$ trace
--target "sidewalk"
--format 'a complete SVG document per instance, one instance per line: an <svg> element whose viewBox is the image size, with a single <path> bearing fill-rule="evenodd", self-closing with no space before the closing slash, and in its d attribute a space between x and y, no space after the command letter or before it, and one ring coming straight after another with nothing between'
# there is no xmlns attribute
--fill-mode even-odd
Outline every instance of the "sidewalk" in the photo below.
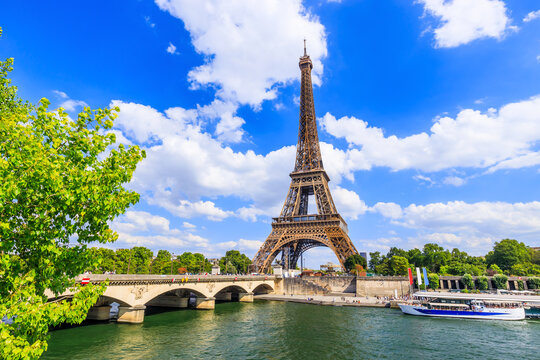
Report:
<svg viewBox="0 0 540 360"><path fill-rule="evenodd" d="M345 306L368 307L390 307L390 300L378 299L374 297L342 297L334 295L287 295L265 294L263 295L257 295L253 298L255 299L277 301L283 301L300 303L331 306Z"/></svg>

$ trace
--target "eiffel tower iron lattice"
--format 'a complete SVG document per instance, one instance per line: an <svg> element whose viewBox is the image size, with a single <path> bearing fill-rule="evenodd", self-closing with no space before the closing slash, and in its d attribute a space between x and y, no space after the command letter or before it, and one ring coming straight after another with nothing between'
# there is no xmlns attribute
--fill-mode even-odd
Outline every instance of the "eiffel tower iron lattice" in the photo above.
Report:
<svg viewBox="0 0 540 360"><path fill-rule="evenodd" d="M320 149L318 137L311 79L312 62L306 51L304 43L304 56L300 57L301 83L299 134L294 171L290 174L291 184L283 207L279 217L273 218L272 231L253 259L254 270L260 272L268 272L273 261L280 252L282 257L281 261L285 269L294 269L301 254L309 249L319 246L326 246L333 250L343 269L346 259L350 256L358 253L348 235L347 224L337 211L328 186L329 178L324 169ZM317 214L308 214L310 196L316 201Z"/></svg>

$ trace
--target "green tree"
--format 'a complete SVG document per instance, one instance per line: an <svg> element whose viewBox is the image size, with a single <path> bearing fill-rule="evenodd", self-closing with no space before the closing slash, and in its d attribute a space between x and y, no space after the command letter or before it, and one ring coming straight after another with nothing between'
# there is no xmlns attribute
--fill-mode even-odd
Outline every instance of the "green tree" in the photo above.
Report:
<svg viewBox="0 0 540 360"><path fill-rule="evenodd" d="M518 285L518 290L523 291L524 289L524 282L523 280L519 280L517 281Z"/></svg>
<svg viewBox="0 0 540 360"><path fill-rule="evenodd" d="M493 278L493 280L494 284L497 289L506 289L508 280L507 276L503 274L496 274Z"/></svg>
<svg viewBox="0 0 540 360"><path fill-rule="evenodd" d="M504 271L508 271L515 265L521 263L529 263L531 260L531 253L528 247L524 243L511 239L505 239L498 242L496 242L493 251L489 252L486 258L488 265L495 264Z"/></svg>
<svg viewBox="0 0 540 360"><path fill-rule="evenodd" d="M347 270L349 272L354 269L357 264L362 266L365 269L367 267L367 263L366 259L362 256L358 254L356 254L348 257L345 262L345 266Z"/></svg>
<svg viewBox="0 0 540 360"><path fill-rule="evenodd" d="M251 263L251 259L245 255L236 250L230 250L226 252L225 256L220 259L220 271L223 273L247 273Z"/></svg>
<svg viewBox="0 0 540 360"><path fill-rule="evenodd" d="M150 266L152 261L153 255L152 251L145 247L134 247L128 251L130 252L128 262L129 274L150 274Z"/></svg>
<svg viewBox="0 0 540 360"><path fill-rule="evenodd" d="M486 290L489 288L488 283L489 279L485 276L481 276L477 279L478 285L478 289L481 290Z"/></svg>
<svg viewBox="0 0 540 360"><path fill-rule="evenodd" d="M377 274L382 275L390 275L392 274L392 270L390 266L390 262L388 259L384 259L381 263L376 266L375 271Z"/></svg>
<svg viewBox="0 0 540 360"><path fill-rule="evenodd" d="M115 252L115 257L116 273L119 274L127 274L128 272L128 268L131 264L131 249L117 249Z"/></svg>
<svg viewBox="0 0 540 360"><path fill-rule="evenodd" d="M0 63L0 180L0 296L0 317L10 319L12 323L0 322L0 357L12 359L38 358L46 349L48 328L64 322L79 323L85 318L88 310L98 298L104 287L91 285L76 288L73 300L47 303L45 288L57 294L74 285L73 278L85 270L99 265L94 253L88 251L87 244L94 242L105 243L115 241L118 235L109 228L110 222L138 200L139 195L122 187L130 180L138 162L145 156L138 147L125 147L121 145L107 153L115 141L115 135L110 132L117 110L87 108L72 119L61 107L56 111L49 111L49 100L43 99L35 106L21 101L7 76L12 69L12 58Z"/></svg>
<svg viewBox="0 0 540 360"><path fill-rule="evenodd" d="M437 274L431 273L429 274L428 275L429 285L428 285L430 289L435 290L439 288L439 277Z"/></svg>
<svg viewBox="0 0 540 360"><path fill-rule="evenodd" d="M471 275L469 274L464 274L461 279L461 281L466 288L469 289L473 289L474 287L474 281Z"/></svg>
<svg viewBox="0 0 540 360"><path fill-rule="evenodd" d="M495 264L491 264L489 267L488 272L490 272L494 274L498 274L502 273L502 270Z"/></svg>
<svg viewBox="0 0 540 360"><path fill-rule="evenodd" d="M531 289L540 289L540 278L534 277L532 277L528 279L528 288Z"/></svg>
<svg viewBox="0 0 540 360"><path fill-rule="evenodd" d="M429 243L424 245L423 252L423 258L424 266L432 272L439 272L440 267L447 264L451 258L450 252L446 251L440 246L436 244Z"/></svg>
<svg viewBox="0 0 540 360"><path fill-rule="evenodd" d="M173 274L177 273L177 269L173 269L173 264L170 252L166 250L159 250L157 254L155 259L152 260L151 267L153 274Z"/></svg>
<svg viewBox="0 0 540 360"><path fill-rule="evenodd" d="M197 253L185 252L177 257L180 267L186 268L186 270L190 273L211 272L211 268L212 264L205 258L203 254Z"/></svg>
<svg viewBox="0 0 540 360"><path fill-rule="evenodd" d="M96 247L89 249L92 254L92 258L98 259L98 263L94 267L87 269L94 273L101 273L112 272L116 270L116 264L115 257L116 259L115 251L110 249L104 248L97 248Z"/></svg>
<svg viewBox="0 0 540 360"><path fill-rule="evenodd" d="M413 248L407 252L407 256L408 260L412 267L413 266L422 267L423 265L423 257L422 253L419 249L415 248Z"/></svg>
<svg viewBox="0 0 540 360"><path fill-rule="evenodd" d="M370 260L369 261L369 269L372 271L376 271L376 267L381 264L384 258L384 257L381 256L380 252L376 251L377 252L370 252L369 255Z"/></svg>
<svg viewBox="0 0 540 360"><path fill-rule="evenodd" d="M540 266L540 250L538 250L530 249L531 255L531 261L532 263Z"/></svg>
<svg viewBox="0 0 540 360"><path fill-rule="evenodd" d="M393 256L390 261L390 266L392 270L392 275L406 275L410 266L408 261L407 258L400 256Z"/></svg>

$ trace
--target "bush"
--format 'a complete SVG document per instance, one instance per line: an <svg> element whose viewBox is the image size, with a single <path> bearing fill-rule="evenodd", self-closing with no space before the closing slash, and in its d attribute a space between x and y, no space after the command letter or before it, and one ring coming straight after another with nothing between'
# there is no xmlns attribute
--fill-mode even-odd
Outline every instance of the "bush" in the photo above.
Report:
<svg viewBox="0 0 540 360"><path fill-rule="evenodd" d="M540 278L534 277L530 277L528 281L528 285L529 289L540 289Z"/></svg>
<svg viewBox="0 0 540 360"><path fill-rule="evenodd" d="M430 289L435 290L439 288L439 276L436 274L428 274L429 285L428 286Z"/></svg>
<svg viewBox="0 0 540 360"><path fill-rule="evenodd" d="M469 293L469 290L467 289L463 289L462 288L461 293Z"/></svg>
<svg viewBox="0 0 540 360"><path fill-rule="evenodd" d="M518 290L523 291L524 289L524 282L521 280L519 280L517 281L518 285Z"/></svg>
<svg viewBox="0 0 540 360"><path fill-rule="evenodd" d="M506 289L507 287L507 283L508 279L506 275L500 274L498 274L494 276L493 280L496 288L499 289Z"/></svg>
<svg viewBox="0 0 540 360"><path fill-rule="evenodd" d="M421 284L419 287L420 290L426 290L426 288L425 284Z"/></svg>
<svg viewBox="0 0 540 360"><path fill-rule="evenodd" d="M477 279L478 283L478 289L482 290L486 290L489 288L488 283L489 279L485 276L482 276Z"/></svg>
<svg viewBox="0 0 540 360"><path fill-rule="evenodd" d="M469 274L464 274L461 280L461 281L466 288L469 289L474 288L474 281L471 275Z"/></svg>

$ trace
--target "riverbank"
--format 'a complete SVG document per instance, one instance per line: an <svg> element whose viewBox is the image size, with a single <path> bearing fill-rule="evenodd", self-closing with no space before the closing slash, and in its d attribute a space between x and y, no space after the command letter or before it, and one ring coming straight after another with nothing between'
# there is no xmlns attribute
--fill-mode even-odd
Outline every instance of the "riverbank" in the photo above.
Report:
<svg viewBox="0 0 540 360"><path fill-rule="evenodd" d="M254 296L254 299L262 300L277 301L301 303L314 305L335 306L369 307L374 307L381 308L390 307L390 300L377 299L376 297L357 297L333 295L287 295L265 294L263 295L258 295Z"/></svg>

